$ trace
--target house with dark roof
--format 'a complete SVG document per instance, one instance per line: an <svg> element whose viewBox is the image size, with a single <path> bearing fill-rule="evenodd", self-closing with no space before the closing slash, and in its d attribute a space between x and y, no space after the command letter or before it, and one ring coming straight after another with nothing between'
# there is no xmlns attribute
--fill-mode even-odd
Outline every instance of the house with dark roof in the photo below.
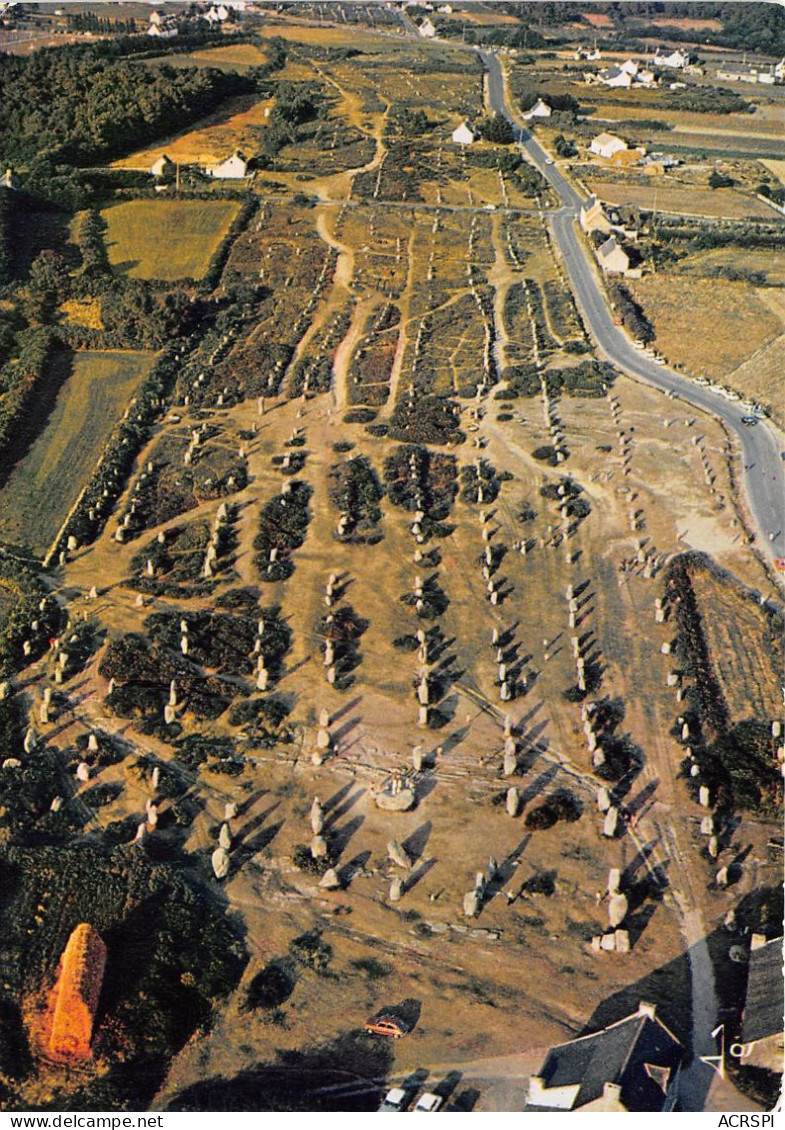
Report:
<svg viewBox="0 0 785 1130"><path fill-rule="evenodd" d="M636 1013L602 1030L550 1048L538 1073L530 1078L526 1111L664 1112L673 1110L677 1099L679 1075L685 1051L679 1041L657 1017L655 1005L641 1002Z"/></svg>
<svg viewBox="0 0 785 1130"><path fill-rule="evenodd" d="M763 934L753 934L750 947L747 988L742 1017L741 1043L742 1047L741 1062L745 1065L767 1069L781 1074L784 1068L783 1033L784 1024L783 959L783 937L767 940Z"/></svg>

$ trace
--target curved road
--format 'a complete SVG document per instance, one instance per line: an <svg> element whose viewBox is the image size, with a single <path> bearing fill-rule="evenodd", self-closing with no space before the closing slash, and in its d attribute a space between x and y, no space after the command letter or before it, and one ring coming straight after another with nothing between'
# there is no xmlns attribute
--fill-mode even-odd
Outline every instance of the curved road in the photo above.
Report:
<svg viewBox="0 0 785 1130"><path fill-rule="evenodd" d="M606 357L626 373L722 420L740 442L744 467L739 476L750 512L757 527L759 547L767 558L785 557L785 465L779 454L785 451L785 437L765 418L751 428L741 422L745 409L664 366L656 365L635 349L626 334L613 324L604 292L596 279L587 249L576 227L582 197L553 164L546 164L547 154L530 133L521 127L506 99L502 68L495 54L479 50L488 74L489 100L493 110L505 116L513 126L522 149L552 187L562 202L562 207L548 216L553 236L559 247L574 291L592 334Z"/></svg>

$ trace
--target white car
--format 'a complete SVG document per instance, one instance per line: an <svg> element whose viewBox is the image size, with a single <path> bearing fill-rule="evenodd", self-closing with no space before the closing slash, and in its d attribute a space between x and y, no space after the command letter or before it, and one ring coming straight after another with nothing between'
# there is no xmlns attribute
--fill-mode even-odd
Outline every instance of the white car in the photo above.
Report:
<svg viewBox="0 0 785 1130"><path fill-rule="evenodd" d="M425 1092L420 1097L414 1107L414 1112L435 1112L440 1110L443 1104L443 1100L441 1096L431 1092Z"/></svg>
<svg viewBox="0 0 785 1130"><path fill-rule="evenodd" d="M553 159L549 157L545 159L545 164L548 165L553 165L554 163Z"/></svg>
<svg viewBox="0 0 785 1130"><path fill-rule="evenodd" d="M396 1087L391 1089L386 1095L377 1112L401 1112L405 1111L409 1101L409 1097L407 1093L404 1089Z"/></svg>
<svg viewBox="0 0 785 1130"><path fill-rule="evenodd" d="M654 363L661 366L665 366L667 363L665 359L660 357L654 357L653 359Z"/></svg>

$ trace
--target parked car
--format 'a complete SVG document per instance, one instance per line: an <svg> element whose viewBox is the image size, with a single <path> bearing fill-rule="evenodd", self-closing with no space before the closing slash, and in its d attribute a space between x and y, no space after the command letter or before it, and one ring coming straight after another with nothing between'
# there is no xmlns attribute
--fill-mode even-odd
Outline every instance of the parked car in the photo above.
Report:
<svg viewBox="0 0 785 1130"><path fill-rule="evenodd" d="M400 1038L410 1033L412 1027L399 1017L386 1013L376 1013L364 1025L364 1029L369 1033L396 1038Z"/></svg>
<svg viewBox="0 0 785 1130"><path fill-rule="evenodd" d="M432 1092L425 1092L420 1097L415 1105L414 1112L435 1112L440 1110L443 1104L443 1098Z"/></svg>
<svg viewBox="0 0 785 1130"><path fill-rule="evenodd" d="M754 426L758 424L758 417L750 415L746 415L741 418L742 423L747 426Z"/></svg>
<svg viewBox="0 0 785 1130"><path fill-rule="evenodd" d="M407 1109L409 1102L409 1094L402 1088L391 1088L386 1095L383 1101L379 1107L377 1112L403 1112Z"/></svg>

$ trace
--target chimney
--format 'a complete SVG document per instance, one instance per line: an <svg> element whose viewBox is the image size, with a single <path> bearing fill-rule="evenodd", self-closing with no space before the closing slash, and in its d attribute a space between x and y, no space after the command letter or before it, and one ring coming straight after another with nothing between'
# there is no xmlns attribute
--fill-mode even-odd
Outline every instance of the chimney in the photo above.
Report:
<svg viewBox="0 0 785 1130"><path fill-rule="evenodd" d="M647 1016L652 1019L655 1019L656 1013L656 1005L645 1001L640 1001L637 1015L642 1016Z"/></svg>
<svg viewBox="0 0 785 1130"><path fill-rule="evenodd" d="M534 1075L529 1078L528 1098L529 1102L533 1102L542 1095L545 1090L544 1082L541 1076Z"/></svg>

